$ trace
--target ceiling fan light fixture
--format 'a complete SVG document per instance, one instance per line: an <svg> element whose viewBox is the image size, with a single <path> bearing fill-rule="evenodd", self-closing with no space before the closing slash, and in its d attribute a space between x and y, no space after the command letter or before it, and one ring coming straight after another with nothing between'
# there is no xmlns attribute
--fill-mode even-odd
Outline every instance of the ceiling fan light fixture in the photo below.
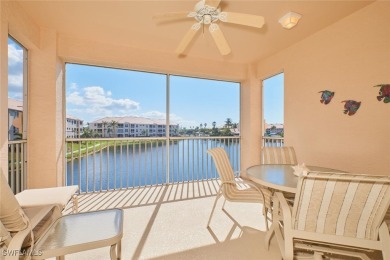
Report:
<svg viewBox="0 0 390 260"><path fill-rule="evenodd" d="M290 29L297 25L297 24L302 16L300 14L293 12L288 12L288 13L279 19L279 23L286 29Z"/></svg>

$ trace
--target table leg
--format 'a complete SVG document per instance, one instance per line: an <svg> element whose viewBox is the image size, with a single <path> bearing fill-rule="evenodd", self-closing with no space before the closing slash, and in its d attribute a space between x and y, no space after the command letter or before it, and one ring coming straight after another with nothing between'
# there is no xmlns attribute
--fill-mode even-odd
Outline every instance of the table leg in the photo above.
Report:
<svg viewBox="0 0 390 260"><path fill-rule="evenodd" d="M120 259L121 259L121 239L117 244L117 258Z"/></svg>
<svg viewBox="0 0 390 260"><path fill-rule="evenodd" d="M116 252L116 248L117 244L113 244L112 246L111 244L110 251L110 256L111 260L117 260Z"/></svg>
<svg viewBox="0 0 390 260"><path fill-rule="evenodd" d="M57 255L56 260L65 260L65 256L58 256Z"/></svg>

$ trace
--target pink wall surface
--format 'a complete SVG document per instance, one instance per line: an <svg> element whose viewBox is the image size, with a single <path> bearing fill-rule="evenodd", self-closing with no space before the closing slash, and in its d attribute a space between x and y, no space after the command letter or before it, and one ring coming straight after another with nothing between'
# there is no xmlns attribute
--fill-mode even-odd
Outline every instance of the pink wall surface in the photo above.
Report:
<svg viewBox="0 0 390 260"><path fill-rule="evenodd" d="M390 104L386 104L377 100L379 89L372 87L378 84L390 84L390 38L388 16L390 9L390 2L376 2L361 10L320 31L300 42L258 63L258 78L263 79L284 69L285 76L285 136L286 144L295 147L299 162L314 165L325 166L350 172L385 175L390 175ZM340 102L349 99L361 101L361 107L354 116L348 116L343 113L344 103ZM329 90L336 92L330 104L326 105L320 103L320 95L318 91Z"/></svg>

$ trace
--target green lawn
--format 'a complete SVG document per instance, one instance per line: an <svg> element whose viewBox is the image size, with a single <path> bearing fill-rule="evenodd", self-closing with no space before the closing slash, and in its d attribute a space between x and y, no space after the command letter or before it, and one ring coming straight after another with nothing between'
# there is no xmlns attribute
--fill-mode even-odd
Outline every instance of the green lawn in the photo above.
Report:
<svg viewBox="0 0 390 260"><path fill-rule="evenodd" d="M77 158L81 153L81 157L94 152L94 151L97 152L107 147L107 146L112 147L121 145L125 147L128 145L132 146L133 145L143 145L157 142L161 142L160 141L154 140L141 140L143 141L135 140L128 140L124 141L93 141L73 142L73 146L72 147L72 142L67 142L67 150L66 157L67 159L71 159L72 151L73 149L73 158Z"/></svg>

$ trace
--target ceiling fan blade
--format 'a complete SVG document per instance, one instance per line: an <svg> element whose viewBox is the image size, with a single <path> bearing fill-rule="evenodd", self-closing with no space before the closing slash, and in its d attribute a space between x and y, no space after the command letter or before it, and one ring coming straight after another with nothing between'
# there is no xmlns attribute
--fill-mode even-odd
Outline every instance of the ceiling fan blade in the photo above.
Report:
<svg viewBox="0 0 390 260"><path fill-rule="evenodd" d="M231 51L231 50L222 32L217 24L212 23L209 27L209 30L219 50L222 55L228 55Z"/></svg>
<svg viewBox="0 0 390 260"><path fill-rule="evenodd" d="M178 19L182 19L191 18L193 17L189 16L189 12L182 11L184 12L173 12L161 14L154 15L153 18L154 19L160 21L173 20Z"/></svg>
<svg viewBox="0 0 390 260"><path fill-rule="evenodd" d="M218 7L221 1L222 0L205 0L205 5L206 5L216 8Z"/></svg>
<svg viewBox="0 0 390 260"><path fill-rule="evenodd" d="M186 49L199 30L200 26L201 26L200 23L197 23L193 24L181 41L179 45L175 51L178 55L183 54Z"/></svg>
<svg viewBox="0 0 390 260"><path fill-rule="evenodd" d="M231 12L221 12L219 15L219 19L223 22L231 23L236 24L260 28L264 25L264 17L255 15L239 13Z"/></svg>

